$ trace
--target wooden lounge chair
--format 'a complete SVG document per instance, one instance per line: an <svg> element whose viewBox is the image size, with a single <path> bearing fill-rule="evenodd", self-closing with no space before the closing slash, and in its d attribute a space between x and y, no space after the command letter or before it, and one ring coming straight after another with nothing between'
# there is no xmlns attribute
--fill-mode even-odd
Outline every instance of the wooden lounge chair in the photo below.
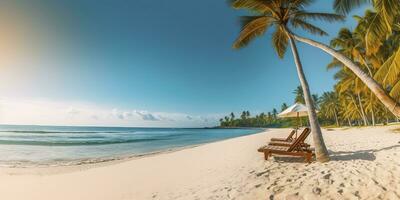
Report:
<svg viewBox="0 0 400 200"><path fill-rule="evenodd" d="M299 138L304 138L303 140L299 142L301 147L308 148L311 146L303 141L306 139L310 132L310 130L309 128L305 128L301 134L300 134ZM273 146L284 146L289 147L297 140L287 141L273 141L271 140L268 145Z"/></svg>
<svg viewBox="0 0 400 200"><path fill-rule="evenodd" d="M264 146L258 149L258 151L264 153L265 160L268 160L269 155L286 155L291 156L304 157L306 162L311 162L314 153L310 149L306 148L305 148L301 145L311 132L309 128L306 128L303 132L294 142L289 145L291 146L271 146L273 145Z"/></svg>
<svg viewBox="0 0 400 200"><path fill-rule="evenodd" d="M271 138L271 141L288 142L291 142L293 139L294 133L295 135L296 130L292 130L290 134L289 134L287 138Z"/></svg>

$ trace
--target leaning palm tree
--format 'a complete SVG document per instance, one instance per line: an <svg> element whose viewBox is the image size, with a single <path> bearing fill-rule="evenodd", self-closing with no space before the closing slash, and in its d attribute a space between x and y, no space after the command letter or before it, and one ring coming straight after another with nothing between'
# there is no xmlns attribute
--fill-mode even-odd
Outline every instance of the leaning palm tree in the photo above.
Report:
<svg viewBox="0 0 400 200"><path fill-rule="evenodd" d="M270 27L275 30L272 37L273 46L280 58L283 58L289 43L291 48L304 96L305 102L308 108L309 119L310 123L316 150L316 157L318 161L323 162L329 161L329 155L323 139L322 133L318 121L313 101L307 81L303 70L295 40L296 35L291 31L297 28L300 28L313 34L322 35L327 35L327 33L318 27L308 21L317 19L331 22L344 20L343 16L337 14L325 13L307 12L304 8L314 1L310 0L231 0L231 5L237 9L246 9L251 11L255 15L242 17L243 25L242 31L232 47L239 48L246 46L252 39L265 33Z"/></svg>

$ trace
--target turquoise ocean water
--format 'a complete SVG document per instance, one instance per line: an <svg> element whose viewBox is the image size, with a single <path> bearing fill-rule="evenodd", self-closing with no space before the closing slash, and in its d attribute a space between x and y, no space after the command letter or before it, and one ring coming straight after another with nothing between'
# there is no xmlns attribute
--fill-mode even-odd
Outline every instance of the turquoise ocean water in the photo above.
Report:
<svg viewBox="0 0 400 200"><path fill-rule="evenodd" d="M78 127L56 126L28 126L0 125L0 165L5 166L66 165L106 161L116 159L132 156L137 156L141 155L211 142L252 134L262 131L262 129L216 129L194 128L132 128L110 127Z"/></svg>

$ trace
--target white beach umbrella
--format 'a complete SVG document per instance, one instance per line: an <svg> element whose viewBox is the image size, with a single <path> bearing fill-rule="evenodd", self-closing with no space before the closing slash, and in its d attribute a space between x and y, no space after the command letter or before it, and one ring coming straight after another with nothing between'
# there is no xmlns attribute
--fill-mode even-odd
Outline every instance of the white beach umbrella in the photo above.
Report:
<svg viewBox="0 0 400 200"><path fill-rule="evenodd" d="M284 118L295 117L299 117L308 116L307 107L304 105L299 103L295 103L295 104L286 109L280 113L279 112L278 117Z"/></svg>
<svg viewBox="0 0 400 200"><path fill-rule="evenodd" d="M295 103L295 104L286 109L280 113L279 112L278 117L285 118L297 117L298 118L298 122L300 122L300 118L298 117L308 116L307 107L303 104L299 103ZM296 129L296 139L297 137L297 132L298 126Z"/></svg>

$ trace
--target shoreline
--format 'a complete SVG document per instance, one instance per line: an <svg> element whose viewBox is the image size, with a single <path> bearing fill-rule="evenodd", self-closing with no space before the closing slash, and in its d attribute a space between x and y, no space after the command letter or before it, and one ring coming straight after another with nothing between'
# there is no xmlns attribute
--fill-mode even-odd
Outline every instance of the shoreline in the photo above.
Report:
<svg viewBox="0 0 400 200"><path fill-rule="evenodd" d="M262 133L268 130L270 128L253 128L256 129L260 129L260 131L253 133L225 139L196 144L178 147L174 147L162 150L138 154L130 153L132 154L121 155L108 157L90 158L72 160L68 160L41 162L32 162L18 163L14 164L11 162L0 163L0 169L32 169L39 168L43 169L54 168L75 168L80 166L87 167L95 167L111 165L115 164L143 158L165 154L172 153L201 146L220 142L229 140L248 136Z"/></svg>

